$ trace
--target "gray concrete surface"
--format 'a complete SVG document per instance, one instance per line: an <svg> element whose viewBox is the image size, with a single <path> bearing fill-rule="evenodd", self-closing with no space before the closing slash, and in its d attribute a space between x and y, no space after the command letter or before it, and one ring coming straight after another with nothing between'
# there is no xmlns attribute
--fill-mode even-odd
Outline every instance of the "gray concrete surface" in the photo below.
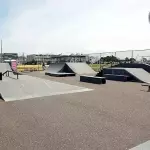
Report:
<svg viewBox="0 0 150 150"><path fill-rule="evenodd" d="M150 93L147 93L145 87L141 87L141 84L137 83L127 83L108 81L106 85L98 85L80 82L77 82L78 78L71 77L63 78L58 78L46 76L41 72L32 72L30 75L51 80L94 89L93 91L82 93L78 93L36 98L31 100L7 102L0 102L0 150L66 150L127 150L147 141L150 139L150 98Z"/></svg>
<svg viewBox="0 0 150 150"><path fill-rule="evenodd" d="M125 68L125 70L126 70L131 74L141 81L146 83L150 83L150 74L148 72L141 68L142 69L138 68Z"/></svg>
<svg viewBox="0 0 150 150"><path fill-rule="evenodd" d="M7 63L0 63L0 72L4 73L4 72L8 71L6 70L12 71L12 70L9 64Z"/></svg>
<svg viewBox="0 0 150 150"><path fill-rule="evenodd" d="M2 97L5 101L12 101L17 100L28 99L32 98L39 97L47 96L64 94L71 93L80 92L84 92L92 90L87 88L76 86L71 85L57 82L52 81L39 78L26 75L21 75L18 80L7 77L3 77L3 79L0 83L0 93Z"/></svg>
<svg viewBox="0 0 150 150"><path fill-rule="evenodd" d="M96 73L88 64L84 63L65 63L67 64L70 69L71 67L71 70L75 71L73 72L80 75L83 74L92 74L96 75Z"/></svg>

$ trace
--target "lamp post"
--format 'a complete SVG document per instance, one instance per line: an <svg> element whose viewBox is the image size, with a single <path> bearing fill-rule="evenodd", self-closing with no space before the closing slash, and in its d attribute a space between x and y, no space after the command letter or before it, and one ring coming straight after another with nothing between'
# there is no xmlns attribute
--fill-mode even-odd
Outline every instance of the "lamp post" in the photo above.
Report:
<svg viewBox="0 0 150 150"><path fill-rule="evenodd" d="M2 50L2 39L1 42L1 64L3 61Z"/></svg>
<svg viewBox="0 0 150 150"><path fill-rule="evenodd" d="M150 24L150 11L148 14L148 20Z"/></svg>

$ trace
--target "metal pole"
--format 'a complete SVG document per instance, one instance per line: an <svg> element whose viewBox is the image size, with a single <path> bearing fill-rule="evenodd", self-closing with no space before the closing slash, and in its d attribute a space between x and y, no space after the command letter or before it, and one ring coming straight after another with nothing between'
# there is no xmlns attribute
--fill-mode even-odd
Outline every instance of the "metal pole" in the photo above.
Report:
<svg viewBox="0 0 150 150"><path fill-rule="evenodd" d="M132 49L132 54L131 58L133 58L133 51Z"/></svg>
<svg viewBox="0 0 150 150"><path fill-rule="evenodd" d="M134 53L133 55L134 51L132 50L131 62L132 63L133 63L133 59L134 55L133 57Z"/></svg>
<svg viewBox="0 0 150 150"><path fill-rule="evenodd" d="M115 60L116 58L116 51L115 53ZM117 61L117 59L115 62L115 66Z"/></svg>
<svg viewBox="0 0 150 150"><path fill-rule="evenodd" d="M99 71L101 71L101 65L102 67L101 62L101 53L100 53L99 66Z"/></svg>
<svg viewBox="0 0 150 150"><path fill-rule="evenodd" d="M2 39L1 42L1 64L3 61L2 50Z"/></svg>

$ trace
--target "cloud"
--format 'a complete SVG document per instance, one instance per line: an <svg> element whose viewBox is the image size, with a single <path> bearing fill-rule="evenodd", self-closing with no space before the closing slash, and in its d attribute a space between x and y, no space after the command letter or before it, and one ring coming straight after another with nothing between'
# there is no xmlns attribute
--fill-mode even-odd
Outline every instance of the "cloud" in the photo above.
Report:
<svg viewBox="0 0 150 150"><path fill-rule="evenodd" d="M3 25L3 32L2 32L4 44L4 49L6 52L33 53L66 53L81 52L85 53L87 52L110 51L130 49L144 49L150 47L150 25L148 22L148 7L150 4L149 0L125 0L107 0L103 1L95 0L91 1L91 0L36 0L23 0L18 2L18 0L9 0L9 11L7 19Z"/></svg>

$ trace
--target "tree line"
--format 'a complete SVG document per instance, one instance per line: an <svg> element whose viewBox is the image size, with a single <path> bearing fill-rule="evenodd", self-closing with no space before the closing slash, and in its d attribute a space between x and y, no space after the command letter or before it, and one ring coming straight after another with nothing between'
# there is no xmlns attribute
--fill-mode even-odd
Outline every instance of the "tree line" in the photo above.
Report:
<svg viewBox="0 0 150 150"><path fill-rule="evenodd" d="M132 63L136 61L134 58L130 58L126 57L125 59L120 59L112 55L112 56L101 57L99 60L94 61L96 62L92 62L96 64L100 62L103 63L111 63L115 62L124 63ZM91 57L89 61L89 63L91 63L91 59L95 57Z"/></svg>

